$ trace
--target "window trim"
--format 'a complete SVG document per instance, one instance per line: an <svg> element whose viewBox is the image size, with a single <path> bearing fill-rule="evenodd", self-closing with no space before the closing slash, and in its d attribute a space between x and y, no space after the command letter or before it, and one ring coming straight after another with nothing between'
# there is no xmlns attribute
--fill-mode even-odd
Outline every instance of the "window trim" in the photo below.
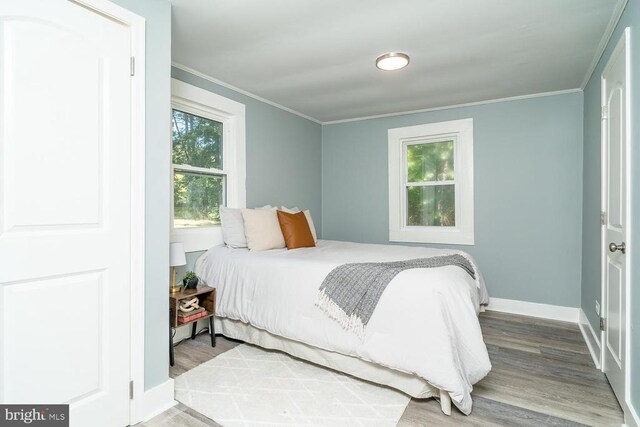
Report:
<svg viewBox="0 0 640 427"><path fill-rule="evenodd" d="M186 252L205 250L215 245L223 242L221 226L185 228L174 228L174 202L173 198L174 170L180 171L211 174L225 177L226 184L225 193L226 206L237 208L246 208L246 145L245 122L245 105L200 88L172 78L172 93L170 115L174 109L223 123L223 169L209 169L190 166L184 166L176 167L171 160L171 195L170 199L171 219L171 241L178 241L183 243ZM170 128L170 146L171 154L173 147Z"/></svg>
<svg viewBox="0 0 640 427"><path fill-rule="evenodd" d="M474 228L473 142L473 118L464 119L391 129L388 130L389 214L389 241L404 242L473 245L475 245ZM449 140L454 140L455 199L456 227L426 226L410 226L406 225L407 203L406 189L408 185L406 163L408 145ZM444 184L451 181L441 181Z"/></svg>

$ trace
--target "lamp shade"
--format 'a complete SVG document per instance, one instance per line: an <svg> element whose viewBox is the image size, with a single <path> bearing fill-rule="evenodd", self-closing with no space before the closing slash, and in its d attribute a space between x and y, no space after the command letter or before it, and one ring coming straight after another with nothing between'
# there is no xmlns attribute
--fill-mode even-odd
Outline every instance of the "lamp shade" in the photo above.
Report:
<svg viewBox="0 0 640 427"><path fill-rule="evenodd" d="M181 266L186 265L186 258L184 248L182 242L175 242L170 244L170 267Z"/></svg>

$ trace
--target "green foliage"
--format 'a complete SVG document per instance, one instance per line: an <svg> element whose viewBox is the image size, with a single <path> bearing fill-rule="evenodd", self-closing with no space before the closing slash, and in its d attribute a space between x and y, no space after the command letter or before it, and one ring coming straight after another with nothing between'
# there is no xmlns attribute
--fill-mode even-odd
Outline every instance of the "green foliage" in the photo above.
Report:
<svg viewBox="0 0 640 427"><path fill-rule="evenodd" d="M197 226L220 224L219 207L224 204L224 195L225 181L223 176L177 171L174 174L174 217L176 226ZM179 111L173 110L172 136L173 146L173 163L179 165L189 165L204 168L211 168L222 169L223 165L222 152L223 124L215 121Z"/></svg>
<svg viewBox="0 0 640 427"><path fill-rule="evenodd" d="M414 226L455 226L455 185L437 185L435 186L411 186L407 188L407 225Z"/></svg>
<svg viewBox="0 0 640 427"><path fill-rule="evenodd" d="M407 145L407 176L408 182L442 181L454 179L454 145L453 141L444 141L431 143Z"/></svg>
<svg viewBox="0 0 640 427"><path fill-rule="evenodd" d="M411 226L455 226L455 185L410 186L407 189L407 224ZM430 143L407 145L407 181L411 183L434 182L451 180L455 179L454 168L454 141L443 141Z"/></svg>
<svg viewBox="0 0 640 427"><path fill-rule="evenodd" d="M219 207L224 205L224 178L220 176L204 175L200 174L179 172L177 170L174 174L174 216L176 223L185 226L197 226L219 224L220 220Z"/></svg>
<svg viewBox="0 0 640 427"><path fill-rule="evenodd" d="M222 144L223 124L215 121L179 111L173 110L172 132L173 152L173 164L183 164L205 168L214 168L223 169L222 156Z"/></svg>
<svg viewBox="0 0 640 427"><path fill-rule="evenodd" d="M183 279L184 280L188 281L196 277L196 274L192 271L188 271L185 275Z"/></svg>

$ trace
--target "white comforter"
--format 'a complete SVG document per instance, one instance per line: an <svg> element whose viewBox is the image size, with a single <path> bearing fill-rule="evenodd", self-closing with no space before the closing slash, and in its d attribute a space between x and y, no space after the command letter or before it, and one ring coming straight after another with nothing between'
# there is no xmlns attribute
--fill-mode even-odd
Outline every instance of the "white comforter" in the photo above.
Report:
<svg viewBox="0 0 640 427"><path fill-rule="evenodd" d="M412 269L401 272L390 283L381 297L362 339L342 327L314 305L316 293L327 274L338 265L355 262L391 261L455 253L459 251L389 245L377 245L321 240L315 248L257 252L220 246L212 248L196 262L196 274L211 286L217 287L217 315L243 321L274 334L324 349L356 357L421 377L437 388L448 391L454 404L465 414L470 413L472 405L470 393L473 385L490 371L491 366L477 316L481 304L488 304L488 295L481 276L476 283L462 268L451 266L428 269Z"/></svg>

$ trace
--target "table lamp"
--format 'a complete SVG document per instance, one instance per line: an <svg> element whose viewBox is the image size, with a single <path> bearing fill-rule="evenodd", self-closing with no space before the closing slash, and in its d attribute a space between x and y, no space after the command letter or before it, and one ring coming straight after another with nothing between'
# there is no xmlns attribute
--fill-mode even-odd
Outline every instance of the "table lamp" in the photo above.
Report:
<svg viewBox="0 0 640 427"><path fill-rule="evenodd" d="M175 243L170 243L170 266L172 269L172 285L170 288L170 293L172 294L180 292L182 286L176 286L176 273L175 266L181 266L186 265L186 258L184 248L182 243L178 242L173 242Z"/></svg>

